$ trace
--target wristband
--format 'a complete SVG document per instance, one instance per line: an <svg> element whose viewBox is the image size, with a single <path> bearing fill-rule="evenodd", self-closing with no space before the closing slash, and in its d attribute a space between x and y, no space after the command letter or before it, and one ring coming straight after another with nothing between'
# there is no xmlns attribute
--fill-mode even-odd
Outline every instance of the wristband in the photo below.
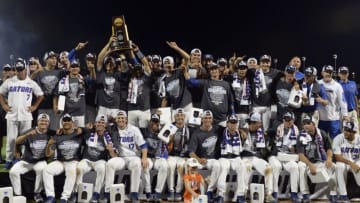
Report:
<svg viewBox="0 0 360 203"><path fill-rule="evenodd" d="M145 57L143 53L139 50L135 52L136 55L140 60Z"/></svg>

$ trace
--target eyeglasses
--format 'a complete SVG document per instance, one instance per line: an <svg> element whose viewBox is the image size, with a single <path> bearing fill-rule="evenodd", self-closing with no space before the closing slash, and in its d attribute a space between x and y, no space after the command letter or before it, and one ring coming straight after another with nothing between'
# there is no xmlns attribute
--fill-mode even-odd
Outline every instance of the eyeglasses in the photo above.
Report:
<svg viewBox="0 0 360 203"><path fill-rule="evenodd" d="M72 119L68 117L66 117L61 120L64 122L72 122Z"/></svg>

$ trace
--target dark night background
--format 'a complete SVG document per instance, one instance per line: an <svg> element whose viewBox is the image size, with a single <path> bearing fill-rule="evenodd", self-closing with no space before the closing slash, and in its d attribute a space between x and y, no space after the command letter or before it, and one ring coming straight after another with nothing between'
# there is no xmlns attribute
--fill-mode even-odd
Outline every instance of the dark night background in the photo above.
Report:
<svg viewBox="0 0 360 203"><path fill-rule="evenodd" d="M338 54L337 66L346 65L353 71L358 72L359 49L360 19L360 1L225 1L133 1L71 1L67 0L55 1L40 1L0 0L0 65L9 62L9 55L22 56L27 59L31 56L38 56L42 58L45 52L51 50L58 52L71 49L80 41L89 41L88 46L76 55L82 60L86 53L93 52L98 53L110 37L112 16L124 14L128 28L130 38L137 43L145 54L177 55L166 45L165 40L175 41L189 53L192 48L199 47L204 53L210 53L217 57L230 57L234 51L240 55L254 56L258 58L261 54L268 53L279 60L278 67L282 69L294 55L306 56L306 65L313 65L319 68L326 64L334 65L333 54Z"/></svg>

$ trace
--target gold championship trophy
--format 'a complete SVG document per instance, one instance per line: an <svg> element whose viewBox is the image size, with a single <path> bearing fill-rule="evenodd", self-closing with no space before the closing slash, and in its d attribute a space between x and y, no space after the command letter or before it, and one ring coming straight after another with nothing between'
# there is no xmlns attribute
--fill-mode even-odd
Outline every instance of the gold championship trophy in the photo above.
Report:
<svg viewBox="0 0 360 203"><path fill-rule="evenodd" d="M117 16L113 17L112 22L113 22L112 27L112 36L115 36L116 38L117 39L113 42L112 42L110 46L111 52L117 52L131 50L131 43L129 39L127 28L127 26L126 26L124 17L123 15L121 16Z"/></svg>

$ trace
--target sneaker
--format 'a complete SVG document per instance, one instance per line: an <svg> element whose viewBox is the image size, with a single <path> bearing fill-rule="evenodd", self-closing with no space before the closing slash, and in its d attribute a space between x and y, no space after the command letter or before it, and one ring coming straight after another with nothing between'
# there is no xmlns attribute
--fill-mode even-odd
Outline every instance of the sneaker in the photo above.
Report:
<svg viewBox="0 0 360 203"><path fill-rule="evenodd" d="M169 192L168 194L167 201L175 201L175 193L173 192Z"/></svg>
<svg viewBox="0 0 360 203"><path fill-rule="evenodd" d="M182 201L182 194L177 192L176 194L175 192L175 195L174 200L177 201Z"/></svg>
<svg viewBox="0 0 360 203"><path fill-rule="evenodd" d="M99 201L98 202L100 195L100 194L96 192L94 192L92 196L92 200L91 198L90 203L98 203Z"/></svg>
<svg viewBox="0 0 360 203"><path fill-rule="evenodd" d="M291 201L295 203L301 203L301 200L299 198L297 193L295 192L291 192Z"/></svg>
<svg viewBox="0 0 360 203"><path fill-rule="evenodd" d="M136 192L132 192L130 193L131 201L133 203L140 203L140 201L138 199L138 193Z"/></svg>
<svg viewBox="0 0 360 203"><path fill-rule="evenodd" d="M224 197L220 196L218 197L216 202L219 203L224 203Z"/></svg>
<svg viewBox="0 0 360 203"><path fill-rule="evenodd" d="M109 192L105 192L103 196L103 199L101 201L102 203L106 203L110 202L110 193Z"/></svg>
<svg viewBox="0 0 360 203"><path fill-rule="evenodd" d="M310 203L310 199L309 194L303 194L303 197L302 202L305 203Z"/></svg>
<svg viewBox="0 0 360 203"><path fill-rule="evenodd" d="M236 202L237 203L246 203L246 201L245 196L238 196Z"/></svg>
<svg viewBox="0 0 360 203"><path fill-rule="evenodd" d="M210 203L214 202L213 196L213 192L211 191L207 191L206 194L208 198L208 202Z"/></svg>
<svg viewBox="0 0 360 203"><path fill-rule="evenodd" d="M65 199L60 199L60 203L66 203L69 202Z"/></svg>
<svg viewBox="0 0 360 203"><path fill-rule="evenodd" d="M10 170L12 166L12 161L6 161L6 162L4 166L5 171L6 170Z"/></svg>
<svg viewBox="0 0 360 203"><path fill-rule="evenodd" d="M276 203L277 201L275 199L271 194L267 194L265 197L265 202L270 203Z"/></svg>
<svg viewBox="0 0 360 203"><path fill-rule="evenodd" d="M40 203L44 202L44 200L41 194L39 193L35 193L34 195L34 199L36 203Z"/></svg>
<svg viewBox="0 0 360 203"><path fill-rule="evenodd" d="M154 197L152 193L146 193L146 200L144 201L149 202L153 202L154 201Z"/></svg>
<svg viewBox="0 0 360 203"><path fill-rule="evenodd" d="M45 202L46 203L55 203L56 201L54 197L52 196L48 196Z"/></svg>
<svg viewBox="0 0 360 203"><path fill-rule="evenodd" d="M67 201L70 203L76 203L78 194L77 192L73 192L70 197Z"/></svg>
<svg viewBox="0 0 360 203"><path fill-rule="evenodd" d="M347 195L341 195L340 198L340 202L343 203L351 203L351 202L348 197Z"/></svg>
<svg viewBox="0 0 360 203"><path fill-rule="evenodd" d="M340 203L340 201L338 199L337 195L330 195L329 197L329 201L332 203Z"/></svg>
<svg viewBox="0 0 360 203"><path fill-rule="evenodd" d="M155 203L160 203L161 201L161 194L156 192L154 195L154 199Z"/></svg>
<svg viewBox="0 0 360 203"><path fill-rule="evenodd" d="M275 201L277 202L278 200L278 193L277 192L273 192L272 195Z"/></svg>

